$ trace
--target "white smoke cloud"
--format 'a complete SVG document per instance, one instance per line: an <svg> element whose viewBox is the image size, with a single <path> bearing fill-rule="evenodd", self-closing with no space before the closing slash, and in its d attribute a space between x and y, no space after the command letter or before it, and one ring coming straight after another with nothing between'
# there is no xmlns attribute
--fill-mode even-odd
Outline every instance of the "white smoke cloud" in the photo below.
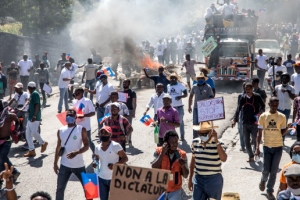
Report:
<svg viewBox="0 0 300 200"><path fill-rule="evenodd" d="M110 52L109 46L112 41L118 40L122 40L123 37L130 37L140 44L141 40L148 40L154 44L160 38L175 36L180 33L183 27L188 26L192 19L199 15L202 18L206 7L212 3L207 1L206 3L193 0L136 0L105 0L93 7L93 10L87 11L79 6L75 6L75 13L70 28L70 34L74 48L78 54L80 51L80 57L84 57L89 56L89 48L92 46L96 48L101 53L106 54Z"/></svg>

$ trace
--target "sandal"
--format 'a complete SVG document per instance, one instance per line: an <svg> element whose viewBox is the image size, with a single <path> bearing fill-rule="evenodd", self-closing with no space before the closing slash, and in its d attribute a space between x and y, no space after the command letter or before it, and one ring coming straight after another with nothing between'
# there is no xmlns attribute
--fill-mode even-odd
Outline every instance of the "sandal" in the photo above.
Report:
<svg viewBox="0 0 300 200"><path fill-rule="evenodd" d="M259 187L260 191L264 191L265 189L266 182L262 181L259 183Z"/></svg>

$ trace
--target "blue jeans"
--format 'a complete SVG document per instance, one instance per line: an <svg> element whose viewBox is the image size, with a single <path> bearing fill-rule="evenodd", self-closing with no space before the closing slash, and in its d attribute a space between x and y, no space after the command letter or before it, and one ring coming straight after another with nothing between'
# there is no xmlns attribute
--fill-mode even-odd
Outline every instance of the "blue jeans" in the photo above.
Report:
<svg viewBox="0 0 300 200"><path fill-rule="evenodd" d="M10 141L5 141L4 143L0 145L0 170L1 172L5 170L4 163L7 163L9 168L14 165L13 164L8 157L9 152L11 147L12 142ZM18 171L14 166L13 174L19 173L18 172Z"/></svg>
<svg viewBox="0 0 300 200"><path fill-rule="evenodd" d="M178 107L174 107L178 112L180 120L180 133L181 137L184 137L185 133L184 128L184 106L180 106Z"/></svg>
<svg viewBox="0 0 300 200"><path fill-rule="evenodd" d="M193 195L192 199L195 200L206 200L212 198L212 199L221 200L223 184L223 179L222 174L208 175L209 176L202 175L198 175L196 172L192 180L194 188L193 189Z"/></svg>
<svg viewBox="0 0 300 200"><path fill-rule="evenodd" d="M181 189L179 189L179 190L167 193L166 192L166 196L165 200L177 200L181 199Z"/></svg>
<svg viewBox="0 0 300 200"><path fill-rule="evenodd" d="M250 134L252 138L252 140L254 143L254 149L256 149L256 141L258 129L256 124L242 124L243 128L244 140L248 155L249 155L249 158L254 158L254 154L252 148L251 149Z"/></svg>
<svg viewBox="0 0 300 200"><path fill-rule="evenodd" d="M268 181L267 186L267 192L269 193L273 193L274 191L274 187L276 179L276 176L279 168L279 164L281 159L282 153L282 147L268 148L270 147L263 146L263 168L261 181L265 181L264 182ZM269 177L269 181L268 179Z"/></svg>
<svg viewBox="0 0 300 200"><path fill-rule="evenodd" d="M91 79L93 80L86 80L85 87L86 88L90 90L94 90L96 81L94 80L96 79ZM93 103L93 94L90 94L90 99ZM87 92L84 92L84 97L87 97Z"/></svg>
<svg viewBox="0 0 300 200"><path fill-rule="evenodd" d="M91 138L91 130L89 130L88 132L87 130L87 135L89 140L89 144L91 145L89 145L91 150L92 150L93 154L95 151L95 146Z"/></svg>
<svg viewBox="0 0 300 200"><path fill-rule="evenodd" d="M193 125L199 125L198 120L198 109L197 108L193 108ZM197 138L198 136L198 131L193 130L193 139Z"/></svg>
<svg viewBox="0 0 300 200"><path fill-rule="evenodd" d="M103 127L103 123L101 124L99 123L99 119L103 117L104 116L105 108L99 108L98 106L97 111L97 116L98 130L99 130Z"/></svg>
<svg viewBox="0 0 300 200"><path fill-rule="evenodd" d="M68 100L68 88L59 88L60 92L60 95L58 107L58 111L62 111L62 106L64 100L65 106L65 110L68 110L69 109Z"/></svg>
<svg viewBox="0 0 300 200"><path fill-rule="evenodd" d="M241 113L239 116L238 128L240 140L240 145L242 149L245 149L245 144L244 140L243 127Z"/></svg>
<svg viewBox="0 0 300 200"><path fill-rule="evenodd" d="M63 165L60 165L59 174L58 172L57 181L56 198L56 200L64 200L64 192L67 184L72 173L79 179L81 184L82 184L82 180L81 175L82 172L86 172L85 167L77 168L70 168Z"/></svg>
<svg viewBox="0 0 300 200"><path fill-rule="evenodd" d="M110 187L111 180L101 179L103 178L98 177L99 179L99 183L100 199L103 200L108 200L109 197Z"/></svg>

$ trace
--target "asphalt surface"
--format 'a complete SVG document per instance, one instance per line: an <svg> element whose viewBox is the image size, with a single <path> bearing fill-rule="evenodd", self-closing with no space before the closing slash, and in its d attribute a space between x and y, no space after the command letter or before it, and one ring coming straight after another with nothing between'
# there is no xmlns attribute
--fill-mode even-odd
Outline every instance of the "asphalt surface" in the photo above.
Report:
<svg viewBox="0 0 300 200"><path fill-rule="evenodd" d="M217 97L223 96L225 107L226 119L215 121L214 125L219 126L217 130L219 136L224 143L228 157L227 162L223 164L224 187L223 192L238 192L243 200L255 200L266 199L265 194L259 191L258 184L260 180L261 171L261 164L254 163L250 164L246 162L248 157L247 154L239 151L239 142L236 128L232 129L230 121L236 109L238 93L234 92L240 90L240 83L230 83L233 85L222 84L217 86ZM26 151L20 147L23 143L13 144L9 156L11 160L21 173L16 185L16 189L19 199L29 199L30 195L35 192L40 190L49 192L54 199L55 196L57 176L54 172L53 167L54 156L57 139L56 136L57 130L62 126L56 117L58 100L58 94L54 94L47 102L51 106L46 108L42 112L42 138L49 143L47 150L42 155L37 145L36 151L37 155L33 158L24 158L23 155ZM136 117L133 121L133 128L134 130L132 139L134 148L128 148L127 153L129 160L127 165L146 167L151 167L150 162L154 159L153 155L156 145L154 142L153 127L147 127L139 121L146 107L151 95L155 93L154 89L145 88L137 90L137 108ZM191 158L190 145L192 141L192 114L188 113L187 108L188 97L183 100L185 113L184 119L185 123L185 142L180 142L179 147L187 152L189 162ZM65 199L79 200L84 199L84 193L80 183L76 177L72 175L65 190ZM94 171L91 166L92 160L92 153L89 149L84 155L85 164L88 172ZM187 188L187 180L183 181L183 192L182 199L191 199L191 193ZM96 116L91 119L93 133L92 138L94 143L97 144L95 131L97 128ZM287 152L289 147L286 147L282 157L281 167L290 160ZM286 145L290 147L294 139L286 138ZM117 81L109 80L115 85L115 89L119 90ZM153 113L153 108L148 112L152 117ZM54 87L52 92L56 93L58 89ZM277 191L278 184L278 180L275 187Z"/></svg>

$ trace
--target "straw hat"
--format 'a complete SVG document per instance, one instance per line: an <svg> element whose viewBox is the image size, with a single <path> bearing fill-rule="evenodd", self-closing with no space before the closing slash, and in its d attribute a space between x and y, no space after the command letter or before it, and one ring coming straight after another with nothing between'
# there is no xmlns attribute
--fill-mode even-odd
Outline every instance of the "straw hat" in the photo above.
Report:
<svg viewBox="0 0 300 200"><path fill-rule="evenodd" d="M181 81L181 76L179 75L175 72L172 73L166 77L169 81L171 78L172 77L177 77L178 82L180 79Z"/></svg>
<svg viewBox="0 0 300 200"><path fill-rule="evenodd" d="M210 73L210 69L206 66L201 66L200 68L199 66L200 73L202 69L203 70L206 70L208 75Z"/></svg>
<svg viewBox="0 0 300 200"><path fill-rule="evenodd" d="M203 72L201 72L197 75L196 76L194 79L196 82L198 78L205 78L206 81L207 79L209 78L205 76Z"/></svg>
<svg viewBox="0 0 300 200"><path fill-rule="evenodd" d="M200 122L199 125L193 125L193 130L198 131L208 131L212 130L212 128L218 128L218 126L214 126L212 127L212 122L210 121L206 121L204 122Z"/></svg>

